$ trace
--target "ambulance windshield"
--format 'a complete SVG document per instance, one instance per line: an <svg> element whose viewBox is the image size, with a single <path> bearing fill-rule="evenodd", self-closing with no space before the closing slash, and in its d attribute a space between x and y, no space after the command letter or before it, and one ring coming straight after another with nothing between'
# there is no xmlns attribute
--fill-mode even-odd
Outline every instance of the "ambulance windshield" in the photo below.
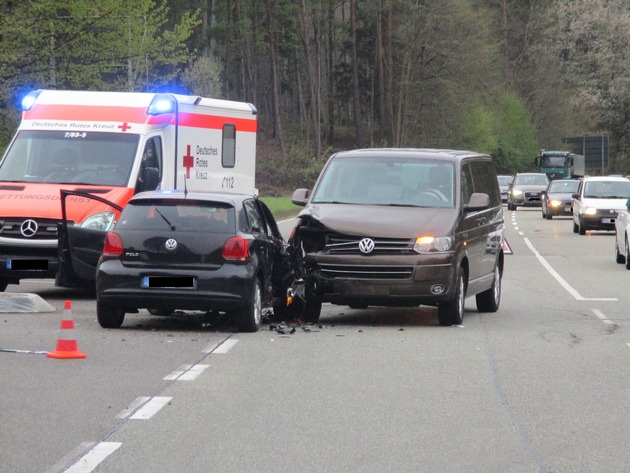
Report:
<svg viewBox="0 0 630 473"><path fill-rule="evenodd" d="M0 164L0 181L47 183L77 183L87 185L95 185L127 187L138 145L140 136L136 134L67 131L22 130L17 136Z"/></svg>

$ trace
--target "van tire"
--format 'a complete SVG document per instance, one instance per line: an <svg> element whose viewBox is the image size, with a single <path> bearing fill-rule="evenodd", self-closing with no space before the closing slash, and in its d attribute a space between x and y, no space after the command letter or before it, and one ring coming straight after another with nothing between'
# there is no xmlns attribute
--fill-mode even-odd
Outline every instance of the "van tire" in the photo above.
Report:
<svg viewBox="0 0 630 473"><path fill-rule="evenodd" d="M124 308L97 301L96 309L99 325L104 328L120 328L123 323L125 315Z"/></svg>
<svg viewBox="0 0 630 473"><path fill-rule="evenodd" d="M457 275L454 300L438 303L438 321L441 326L461 325L463 321L465 296L465 290L464 271L460 268Z"/></svg>
<svg viewBox="0 0 630 473"><path fill-rule="evenodd" d="M261 324L262 314L262 295L261 284L259 278L255 278L251 296L247 306L243 309L236 311L236 323L237 327L240 332L257 332Z"/></svg>
<svg viewBox="0 0 630 473"><path fill-rule="evenodd" d="M501 296L501 282L502 274L498 264L495 268L493 282L491 288L476 295L476 301L477 309L481 312L496 312L499 308Z"/></svg>

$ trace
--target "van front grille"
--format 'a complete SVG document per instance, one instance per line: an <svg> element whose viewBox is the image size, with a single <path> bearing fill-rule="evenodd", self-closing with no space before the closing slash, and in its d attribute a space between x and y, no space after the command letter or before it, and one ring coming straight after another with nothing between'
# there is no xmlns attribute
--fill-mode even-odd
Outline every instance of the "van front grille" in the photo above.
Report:
<svg viewBox="0 0 630 473"><path fill-rule="evenodd" d="M331 278L366 279L411 279L413 272L413 267L405 266L387 266L365 265L346 265L324 264L319 264L321 274L325 277Z"/></svg>

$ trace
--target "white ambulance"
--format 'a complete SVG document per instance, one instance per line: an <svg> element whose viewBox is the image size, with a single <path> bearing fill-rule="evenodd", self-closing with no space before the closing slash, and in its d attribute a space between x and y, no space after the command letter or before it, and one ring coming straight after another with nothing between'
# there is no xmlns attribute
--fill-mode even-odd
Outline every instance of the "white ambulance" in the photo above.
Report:
<svg viewBox="0 0 630 473"><path fill-rule="evenodd" d="M90 285L95 278L95 268L106 232L112 228L124 206L135 193L156 188L195 191L216 191L255 194L255 164L257 121L255 106L246 103L172 94L37 90L27 95L23 101L22 121L0 164L0 291L4 291L7 285L28 278L56 278L57 286Z"/></svg>

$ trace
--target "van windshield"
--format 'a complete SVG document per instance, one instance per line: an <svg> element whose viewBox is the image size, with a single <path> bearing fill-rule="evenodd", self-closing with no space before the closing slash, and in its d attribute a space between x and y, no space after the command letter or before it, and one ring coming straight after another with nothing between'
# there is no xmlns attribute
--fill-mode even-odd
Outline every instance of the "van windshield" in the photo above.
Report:
<svg viewBox="0 0 630 473"><path fill-rule="evenodd" d="M452 163L444 161L414 158L408 159L396 157L338 157L331 161L314 192L312 203L343 203L365 205L380 205L454 208L454 168Z"/></svg>
<svg viewBox="0 0 630 473"><path fill-rule="evenodd" d="M0 164L0 181L47 183L79 183L89 185L128 186L131 172L139 141L140 135L119 133L24 130L19 133Z"/></svg>

